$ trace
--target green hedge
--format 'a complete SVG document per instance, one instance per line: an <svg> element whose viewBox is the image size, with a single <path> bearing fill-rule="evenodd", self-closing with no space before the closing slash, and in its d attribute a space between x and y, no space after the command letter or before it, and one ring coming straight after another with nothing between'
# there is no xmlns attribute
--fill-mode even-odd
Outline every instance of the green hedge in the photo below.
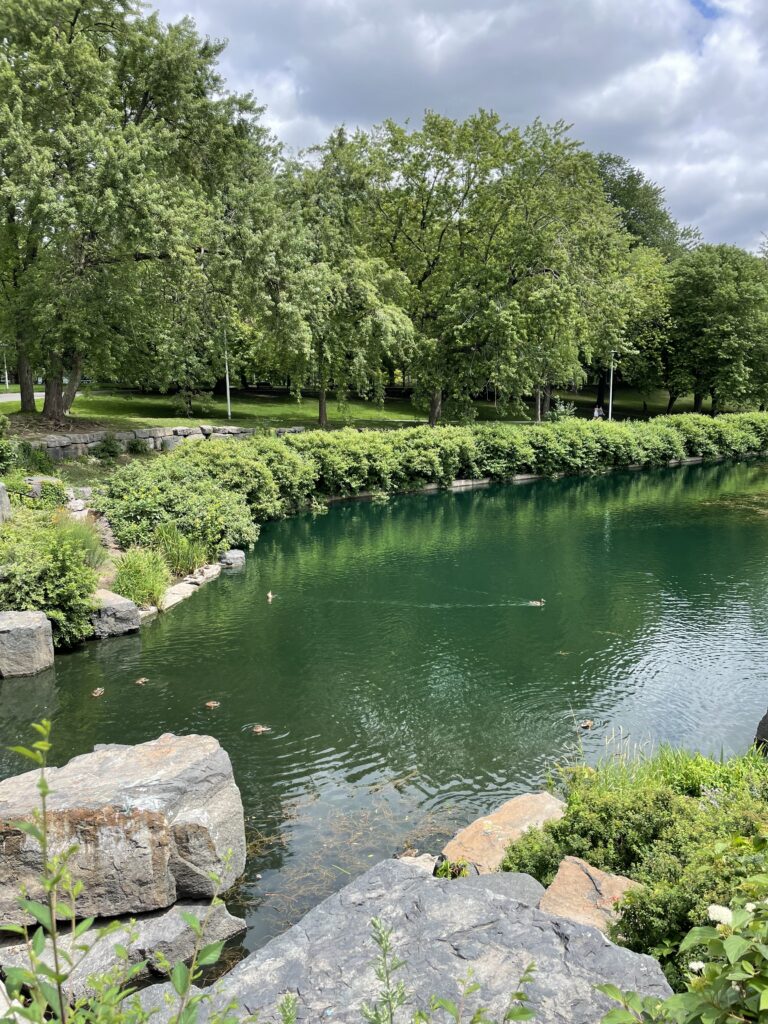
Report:
<svg viewBox="0 0 768 1024"><path fill-rule="evenodd" d="M360 432L350 428L334 432L314 431L278 439L257 436L245 440L219 439L187 442L161 458L118 469L96 499L122 545L149 544L158 525L173 523L183 535L202 542L212 556L228 546L248 546L256 540L259 523L289 515L329 496L353 496L362 492L399 493L431 484L447 487L454 478L508 479L519 473L555 474L594 473L633 465L658 466L690 456L733 458L768 449L768 413L726 415L715 419L696 415L664 416L648 422L598 422L576 419L538 425L491 425Z"/></svg>

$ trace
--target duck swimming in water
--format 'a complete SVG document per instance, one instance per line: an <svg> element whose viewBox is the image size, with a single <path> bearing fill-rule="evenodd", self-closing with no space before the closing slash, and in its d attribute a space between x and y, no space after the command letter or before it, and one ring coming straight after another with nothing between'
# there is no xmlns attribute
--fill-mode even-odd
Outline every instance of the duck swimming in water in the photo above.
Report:
<svg viewBox="0 0 768 1024"><path fill-rule="evenodd" d="M270 589L267 595L267 599L268 603L272 603L272 602L276 595L273 594Z"/></svg>
<svg viewBox="0 0 768 1024"><path fill-rule="evenodd" d="M210 700L205 703L205 707L209 709L214 709L220 707L220 702L215 700Z"/></svg>
<svg viewBox="0 0 768 1024"><path fill-rule="evenodd" d="M535 599L528 602L529 606L539 607L543 607L545 604L545 598Z"/></svg>
<svg viewBox="0 0 768 1024"><path fill-rule="evenodd" d="M270 727L264 725L258 724L254 724L251 728L251 732L258 735L261 734L269 733L272 731Z"/></svg>
<svg viewBox="0 0 768 1024"><path fill-rule="evenodd" d="M142 686L146 685L150 680L146 677L141 677L135 680L135 685Z"/></svg>

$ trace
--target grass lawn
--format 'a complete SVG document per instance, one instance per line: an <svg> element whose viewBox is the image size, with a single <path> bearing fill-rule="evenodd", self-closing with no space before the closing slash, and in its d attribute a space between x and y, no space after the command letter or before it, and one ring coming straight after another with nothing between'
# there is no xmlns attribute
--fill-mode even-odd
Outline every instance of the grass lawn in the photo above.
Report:
<svg viewBox="0 0 768 1024"><path fill-rule="evenodd" d="M232 397L232 421L227 420L225 399L218 395L195 409L195 415L189 418L180 415L172 397L121 391L93 390L77 398L71 410L71 429L104 428L119 430L137 427L212 424L270 428L300 425L310 428L317 425L318 403L316 398L306 398L299 402L287 395L262 395L239 392ZM425 422L424 414L415 408L408 399L388 399L383 406L360 400L350 400L342 409L332 400L328 406L330 426L392 427ZM667 405L667 392L658 391L646 396L647 414L643 410L643 396L633 389L619 388L614 395L614 416L619 419L664 413ZM50 431L35 421L13 415L20 409L16 401L0 403L0 411L11 416L16 432L28 436ZM561 392L561 397L576 404L580 416L591 416L595 401L596 388L588 387L577 393ZM500 415L491 402L478 402L476 406L479 421L492 421L519 418ZM693 401L691 395L676 402L675 412L691 411Z"/></svg>
<svg viewBox="0 0 768 1024"><path fill-rule="evenodd" d="M195 415L189 418L178 413L172 397L163 395L149 395L125 391L115 392L92 391L75 399L70 413L73 428L91 426L97 428L130 429L136 427L194 425L206 424L221 425L231 424L245 427L316 426L318 414L318 400L309 397L300 403L288 396L237 394L232 397L232 420L226 419L226 398L217 396L207 401L205 406L195 408ZM328 403L330 426L395 426L423 421L423 416L406 400L395 399L387 401L383 407L359 400L350 400L341 410L333 400ZM21 434L41 433L41 426L16 418L14 425ZM12 415L20 410L17 403L9 402L2 405L2 412ZM38 411L42 408L42 402L37 400Z"/></svg>

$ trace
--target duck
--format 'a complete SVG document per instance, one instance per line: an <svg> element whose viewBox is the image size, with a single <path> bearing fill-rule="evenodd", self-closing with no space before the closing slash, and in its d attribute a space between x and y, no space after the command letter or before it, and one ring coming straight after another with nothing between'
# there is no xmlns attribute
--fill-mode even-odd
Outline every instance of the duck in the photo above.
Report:
<svg viewBox="0 0 768 1024"><path fill-rule="evenodd" d="M104 695L105 691L103 687L98 687L92 691L91 696L94 698L98 698Z"/></svg>
<svg viewBox="0 0 768 1024"><path fill-rule="evenodd" d="M544 597L539 599L535 599L528 602L529 606L539 607L543 607L545 605L545 601Z"/></svg>
<svg viewBox="0 0 768 1024"><path fill-rule="evenodd" d="M146 677L141 677L135 680L135 685L142 686L146 685L150 680Z"/></svg>
<svg viewBox="0 0 768 1024"><path fill-rule="evenodd" d="M276 595L273 594L270 589L267 595L267 599L268 603L272 603L272 602Z"/></svg>
<svg viewBox="0 0 768 1024"><path fill-rule="evenodd" d="M220 702L215 700L210 700L205 703L205 707L209 709L214 709L220 707Z"/></svg>
<svg viewBox="0 0 768 1024"><path fill-rule="evenodd" d="M591 719L585 719L579 723L579 728L586 730L591 730L594 725L594 721Z"/></svg>
<svg viewBox="0 0 768 1024"><path fill-rule="evenodd" d="M250 731L255 734L259 735L260 734L270 733L272 731L270 727L257 723L252 726Z"/></svg>

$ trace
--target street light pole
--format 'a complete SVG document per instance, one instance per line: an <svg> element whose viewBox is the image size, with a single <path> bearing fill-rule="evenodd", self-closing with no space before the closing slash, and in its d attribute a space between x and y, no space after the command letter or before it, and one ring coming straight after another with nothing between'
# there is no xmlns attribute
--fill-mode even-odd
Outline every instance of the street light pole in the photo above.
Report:
<svg viewBox="0 0 768 1024"><path fill-rule="evenodd" d="M612 351L611 356L610 372L609 383L609 396L608 421L612 420L613 394L614 372L614 355Z"/></svg>
<svg viewBox="0 0 768 1024"><path fill-rule="evenodd" d="M226 391L227 413L227 417L230 421L232 417L231 408L230 383L228 359L228 351L226 337L226 329L224 335L225 363L225 381Z"/></svg>

